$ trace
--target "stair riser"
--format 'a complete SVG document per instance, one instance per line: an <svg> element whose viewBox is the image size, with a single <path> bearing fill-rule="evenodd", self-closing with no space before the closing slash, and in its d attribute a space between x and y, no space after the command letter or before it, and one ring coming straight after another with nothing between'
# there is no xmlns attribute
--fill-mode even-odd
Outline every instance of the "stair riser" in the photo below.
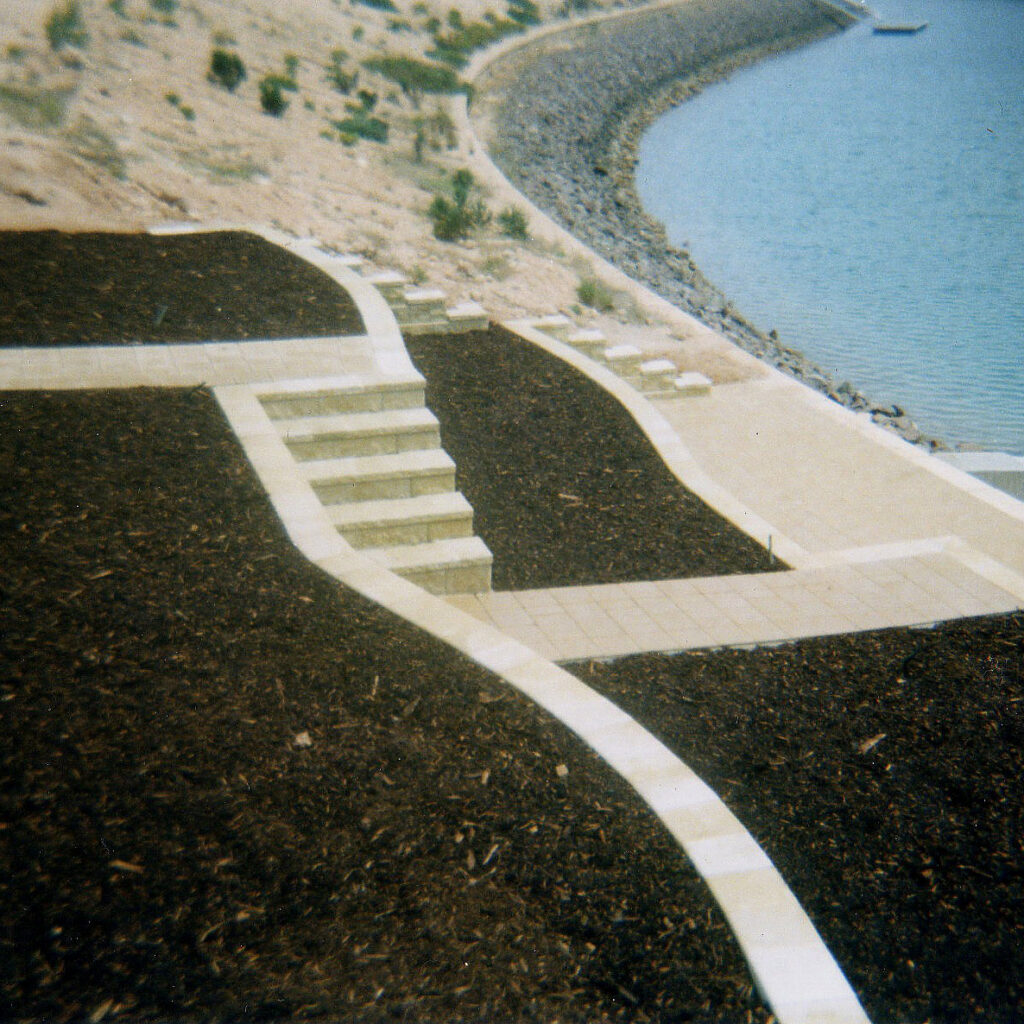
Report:
<svg viewBox="0 0 1024 1024"><path fill-rule="evenodd" d="M443 301L437 302L427 302L401 305L392 309L400 325L405 323L432 320L446 320L446 307Z"/></svg>
<svg viewBox="0 0 1024 1024"><path fill-rule="evenodd" d="M355 412L376 412L388 410L422 407L425 403L425 394L423 385L411 385L407 387L372 391L346 392L342 391L320 394L298 394L294 396L270 396L260 401L271 420L305 416L328 415Z"/></svg>
<svg viewBox="0 0 1024 1024"><path fill-rule="evenodd" d="M491 564L470 563L435 567L417 570L399 571L398 575L436 595L442 595L464 593L483 593L491 589Z"/></svg>
<svg viewBox="0 0 1024 1024"><path fill-rule="evenodd" d="M587 357L596 361L600 361L602 354L607 345L606 341L598 341L593 343L585 342L571 342L572 346Z"/></svg>
<svg viewBox="0 0 1024 1024"><path fill-rule="evenodd" d="M329 505L349 502L413 497L455 490L455 470L441 472L411 476L407 475L356 480L345 480L321 481L313 484L313 488L321 503Z"/></svg>
<svg viewBox="0 0 1024 1024"><path fill-rule="evenodd" d="M288 449L298 461L366 455L396 454L402 452L440 447L440 430L435 426L387 434L321 436L300 440L284 439Z"/></svg>
<svg viewBox="0 0 1024 1024"><path fill-rule="evenodd" d="M361 524L357 526L339 527L339 531L353 547L387 547L426 543L433 541L473 536L473 526L472 513L463 516L407 523L375 524Z"/></svg>

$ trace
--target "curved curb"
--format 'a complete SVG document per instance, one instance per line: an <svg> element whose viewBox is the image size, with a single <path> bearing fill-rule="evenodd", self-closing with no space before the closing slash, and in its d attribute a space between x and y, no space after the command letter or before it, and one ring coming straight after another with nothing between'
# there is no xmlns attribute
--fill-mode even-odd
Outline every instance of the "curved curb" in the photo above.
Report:
<svg viewBox="0 0 1024 1024"><path fill-rule="evenodd" d="M718 796L681 760L616 705L523 644L388 571L354 549L336 531L310 485L300 477L290 454L258 398L260 388L274 386L239 384L214 388L215 396L265 489L291 540L303 555L331 576L463 653L477 664L499 676L562 722L628 782L668 829L708 885L730 925L761 994L781 1024L870 1024L858 999L802 907L759 845ZM401 374L412 366L392 314L375 289L308 241L297 241L260 228L262 236L319 265L351 292L370 329L380 324L383 362ZM664 421L630 388L623 398L639 407L663 445L671 446ZM690 456L677 440L677 460L684 463ZM626 387L609 372L609 384L621 390Z"/></svg>
<svg viewBox="0 0 1024 1024"><path fill-rule="evenodd" d="M611 371L570 346L533 327L529 319L504 322L509 330L572 366L613 396L626 410L645 435L676 479L739 529L794 568L810 567L813 555L756 513L707 474L665 418L646 397Z"/></svg>
<svg viewBox="0 0 1024 1024"><path fill-rule="evenodd" d="M477 664L499 676L561 721L627 781L669 830L709 886L732 929L761 994L782 1024L868 1024L868 1019L845 977L797 900L762 849L718 796L684 763L621 709L528 647L389 572L350 547L333 528L312 489L298 477L291 457L249 385L217 387L214 392L294 544L304 555L331 576L465 654Z"/></svg>

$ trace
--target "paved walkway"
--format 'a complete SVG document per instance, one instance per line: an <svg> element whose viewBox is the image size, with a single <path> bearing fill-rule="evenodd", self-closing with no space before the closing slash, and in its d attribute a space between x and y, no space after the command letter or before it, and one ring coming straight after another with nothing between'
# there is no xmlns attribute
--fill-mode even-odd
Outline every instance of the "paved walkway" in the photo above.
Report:
<svg viewBox="0 0 1024 1024"><path fill-rule="evenodd" d="M454 596L448 602L524 643L544 657L559 662L588 658L608 658L648 651L666 651L771 642L897 626L928 624L940 620L1009 611L1021 606L1020 600L944 552L788 572Z"/></svg>

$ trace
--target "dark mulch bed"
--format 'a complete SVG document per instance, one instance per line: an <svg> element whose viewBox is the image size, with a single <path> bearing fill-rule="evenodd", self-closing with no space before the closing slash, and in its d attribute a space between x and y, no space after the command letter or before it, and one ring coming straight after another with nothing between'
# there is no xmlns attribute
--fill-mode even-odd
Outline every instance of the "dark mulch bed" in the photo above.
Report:
<svg viewBox="0 0 1024 1024"><path fill-rule="evenodd" d="M1024 839L1020 791L1024 768L1024 614L945 624L932 630L894 630L802 642L775 649L629 658L610 665L578 665L576 674L644 722L718 791L774 857L877 1021L1004 1022L1024 1020Z"/></svg>
<svg viewBox="0 0 1024 1024"><path fill-rule="evenodd" d="M766 551L685 488L672 476L627 412L601 388L567 364L496 325L488 331L459 335L422 336L405 339L414 363L428 380L427 402L442 424L442 443L458 465L458 484L475 509L475 529L495 554L493 574L495 589L519 589L757 572L772 569Z"/></svg>
<svg viewBox="0 0 1024 1024"><path fill-rule="evenodd" d="M210 395L204 391L0 393L0 547L4 637L0 661L0 1019L275 1020L311 1017L366 1021L766 1021L726 927L672 841L624 785L563 729L515 692L395 617L340 587L292 550Z"/></svg>
<svg viewBox="0 0 1024 1024"><path fill-rule="evenodd" d="M6 346L37 347L139 343L172 343L360 334L364 329L360 315L349 295L329 277L306 262L255 235L242 232L204 233L178 236L0 231L0 336Z"/></svg>

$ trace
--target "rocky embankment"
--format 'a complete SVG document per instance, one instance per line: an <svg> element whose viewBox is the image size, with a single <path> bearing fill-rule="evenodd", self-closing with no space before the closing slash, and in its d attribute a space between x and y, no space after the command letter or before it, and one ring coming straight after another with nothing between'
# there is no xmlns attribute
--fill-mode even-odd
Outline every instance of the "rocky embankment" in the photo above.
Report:
<svg viewBox="0 0 1024 1024"><path fill-rule="evenodd" d="M582 28L571 37L561 33L493 64L478 82L482 102L491 108L490 154L520 190L585 243L630 276L723 333L746 350L821 391L844 406L861 411L915 443L941 448L940 442L925 437L899 406L875 404L848 382L839 384L801 353L780 344L774 333L765 334L743 318L702 274L687 252L671 246L661 225L644 213L634 187L635 152L642 132L654 117L740 66L840 30L852 23L853 14L818 0L690 0L686 4L630 15Z"/></svg>

